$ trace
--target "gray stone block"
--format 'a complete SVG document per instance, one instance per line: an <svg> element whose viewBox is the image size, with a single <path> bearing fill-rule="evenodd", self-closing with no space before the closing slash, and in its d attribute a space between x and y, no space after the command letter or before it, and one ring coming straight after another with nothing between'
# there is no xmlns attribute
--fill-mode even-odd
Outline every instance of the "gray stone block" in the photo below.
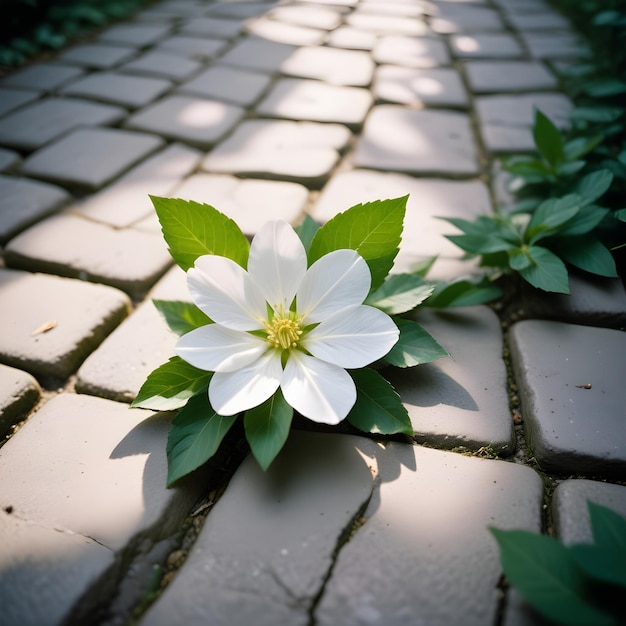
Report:
<svg viewBox="0 0 626 626"><path fill-rule="evenodd" d="M170 32L171 28L169 24L119 24L105 29L99 36L99 41L108 42L130 46L137 48L142 48L148 46L157 42Z"/></svg>
<svg viewBox="0 0 626 626"><path fill-rule="evenodd" d="M398 2L388 3L383 0L362 0L355 9L360 13L408 17L421 17L425 15L427 6L416 3L406 2Z"/></svg>
<svg viewBox="0 0 626 626"><path fill-rule="evenodd" d="M0 364L0 437L4 437L11 430L12 426L23 420L39 401L41 394L41 390L36 380L29 373Z"/></svg>
<svg viewBox="0 0 626 626"><path fill-rule="evenodd" d="M469 119L465 114L445 111L410 110L394 105L379 105L372 109L366 120L363 132L356 147L353 164L358 167L422 174L439 174L457 176L478 174L480 170L476 148Z"/></svg>
<svg viewBox="0 0 626 626"><path fill-rule="evenodd" d="M136 74L152 76L180 81L190 77L202 68L202 64L198 61L176 54L156 49L154 49L143 54L130 62L125 64L121 69L132 74Z"/></svg>
<svg viewBox="0 0 626 626"><path fill-rule="evenodd" d="M56 626L66 621L83 596L94 586L111 587L102 578L113 566L115 559L112 552L92 539L55 528L42 526L34 522L0 511L0 568L3 573L3 581L0 587L0 599L3 609L3 624L26 626Z"/></svg>
<svg viewBox="0 0 626 626"><path fill-rule="evenodd" d="M54 212L69 202L71 196L61 188L45 183L17 177L0 176L0 243L4 244L15 235L40 219Z"/></svg>
<svg viewBox="0 0 626 626"><path fill-rule="evenodd" d="M414 178L406 175L364 170L355 170L336 174L324 188L310 212L313 218L322 224L337 214L357 204L409 195L405 218L402 242L396 264L406 267L419 258L438 255L460 258L462 254L459 248L444 238L444 234L454 234L458 232L454 227L437 217L457 217L471 220L474 216L491 212L488 188L479 181L450 181Z"/></svg>
<svg viewBox="0 0 626 626"><path fill-rule="evenodd" d="M340 26L342 22L341 13L329 7L310 5L290 5L286 6L279 6L269 11L266 15L271 19L316 29L331 31Z"/></svg>
<svg viewBox="0 0 626 626"><path fill-rule="evenodd" d="M472 458L420 447L393 443L383 448L378 448L369 464L378 466L379 485L363 515L364 522L354 536L341 550L315 613L315 622L321 626L369 624L376 623L392 626L411 624L433 624L481 626L495 622L499 601L496 588L501 575L498 547L487 527L539 531L541 521L542 485L539 476L529 468L506 462Z"/></svg>
<svg viewBox="0 0 626 626"><path fill-rule="evenodd" d="M179 268L175 266L164 276L150 293L150 297L131 314L85 361L78 372L76 388L79 393L85 393L123 402L132 402L145 380L150 373L173 356L177 337L169 329L154 305L151 299L177 300L190 301L185 275Z"/></svg>
<svg viewBox="0 0 626 626"><path fill-rule="evenodd" d="M298 46L299 45L319 46L323 43L327 35L327 31L282 22L262 17L246 25L246 33L256 37L279 43Z"/></svg>
<svg viewBox="0 0 626 626"><path fill-rule="evenodd" d="M542 63L529 61L484 61L468 61L465 65L465 70L470 89L475 93L502 92L520 91L525 92L537 90L558 88L558 82L554 75L546 69Z"/></svg>
<svg viewBox="0 0 626 626"><path fill-rule="evenodd" d="M444 34L475 32L505 31L505 27L501 19L498 11L490 7L480 6L469 3L442 2L432 6L433 10L429 23L432 30L437 33Z"/></svg>
<svg viewBox="0 0 626 626"><path fill-rule="evenodd" d="M94 43L95 44L88 43L75 46L62 53L59 58L64 62L95 69L109 69L128 61L136 55L136 48L128 46L102 44Z"/></svg>
<svg viewBox="0 0 626 626"><path fill-rule="evenodd" d="M15 167L20 163L21 159L20 155L16 152L2 148L0 148L0 172L7 172L11 170Z"/></svg>
<svg viewBox="0 0 626 626"><path fill-rule="evenodd" d="M0 337L0 362L31 372L38 376L64 378L70 375L128 313L131 303L126 295L109 287L55 277L3 269L0 273L0 291L3 303L3 331Z"/></svg>
<svg viewBox="0 0 626 626"><path fill-rule="evenodd" d="M610 509L623 517L626 517L626 486L622 485L582 479L568 479L558 485L554 493L552 501L552 510L557 536L564 544L585 543L594 543L588 509L588 501Z"/></svg>
<svg viewBox="0 0 626 626"><path fill-rule="evenodd" d="M0 84L4 87L12 87L37 90L51 91L82 75L85 71L81 68L56 62L42 62L31 65L24 69L11 74L0 81Z"/></svg>
<svg viewBox="0 0 626 626"><path fill-rule="evenodd" d="M404 104L417 108L431 105L444 107L467 108L468 104L468 96L457 69L447 68L418 69L389 65L384 65L378 67L373 88L374 95L377 100L385 102Z"/></svg>
<svg viewBox="0 0 626 626"><path fill-rule="evenodd" d="M412 37L418 37L430 34L430 30L424 21L416 18L410 18L399 16L370 14L363 12L355 11L348 15L345 19L346 24L355 28L375 33L381 35L404 35Z"/></svg>
<svg viewBox="0 0 626 626"><path fill-rule="evenodd" d="M431 363L404 370L394 369L388 375L408 411L418 441L448 448L459 446L474 451L484 448L491 448L503 456L512 454L516 446L507 390L507 372L502 356L502 336L498 317L487 306L437 311L422 309L413 318L430 333L450 355Z"/></svg>
<svg viewBox="0 0 626 626"><path fill-rule="evenodd" d="M332 568L335 550L342 535L348 531L371 496L373 484L372 472L361 454L374 455L374 442L359 437L292 432L285 447L267 472L263 472L251 456L246 459L230 482L227 491L214 508L182 569L163 595L147 613L141 623L150 626L168 625L180 621L188 623L243 624L253 623L265 626L280 624L305 625L311 622L308 612Z"/></svg>
<svg viewBox="0 0 626 626"><path fill-rule="evenodd" d="M241 20L229 19L217 19L210 17L195 17L188 20L184 23L179 31L180 33L198 36L208 36L223 39L231 39L238 36L243 26Z"/></svg>
<svg viewBox="0 0 626 626"><path fill-rule="evenodd" d="M154 49L178 54L196 60L207 60L212 59L221 53L227 46L227 42L217 39L212 39L204 37L176 35L165 39L158 44Z"/></svg>
<svg viewBox="0 0 626 626"><path fill-rule="evenodd" d="M0 498L0 508L12 507L12 516L47 529L56 529L59 537L70 536L98 542L114 560L115 570L95 580L92 554L85 548L73 553L76 570L84 569L83 577L74 576L66 582L77 586L65 591L61 599L75 602L73 618L76 623L96 623L93 608L109 600L119 579L126 574L126 581L137 575L133 560L150 551L153 545L177 531L196 500L206 487L202 474L177 484L173 489L166 489L167 463L165 449L171 417L84 395L64 394L53 398L23 426L3 448L0 460L0 477L4 486ZM18 554L15 560L35 574L44 556L35 551ZM57 555L58 559L47 563L49 575L58 581L49 591L64 587L59 584L66 563L65 556ZM32 606L44 600L34 595L38 589L27 586L21 590L22 603L28 598ZM44 595L51 608L56 598ZM103 562L98 559L96 564L102 574ZM3 590L8 582L3 574Z"/></svg>
<svg viewBox="0 0 626 626"><path fill-rule="evenodd" d="M548 33L528 31L522 34L522 38L527 48L533 57L541 59L578 59L590 57L591 53L589 46L582 40L570 31L557 31Z"/></svg>
<svg viewBox="0 0 626 626"><path fill-rule="evenodd" d="M0 86L0 117L40 97L41 92L18 89L2 86Z"/></svg>
<svg viewBox="0 0 626 626"><path fill-rule="evenodd" d="M543 12L534 12L529 14L513 12L509 14L507 20L515 29L520 31L555 30L569 30L571 25L568 19L563 15L551 10L547 10Z"/></svg>
<svg viewBox="0 0 626 626"><path fill-rule="evenodd" d="M132 229L120 230L73 215L61 214L47 219L14 238L6 248L6 261L9 266L34 271L40 271L107 284L121 289L137 297L144 295L172 263L165 244L160 236Z"/></svg>
<svg viewBox="0 0 626 626"><path fill-rule="evenodd" d="M30 150L36 149L68 132L81 126L114 124L119 122L125 115L125 111L121 108L113 106L88 102L83 100L64 98L51 98L28 105L0 119L0 143L9 146Z"/></svg>
<svg viewBox="0 0 626 626"><path fill-rule="evenodd" d="M83 201L77 202L70 207L69 211L118 228L123 228L133 224L155 211L148 195L168 197L178 183L195 169L202 156L201 152L175 142L144 161L119 178L113 183L96 194L86 197Z"/></svg>
<svg viewBox="0 0 626 626"><path fill-rule="evenodd" d="M620 279L603 278L595 275L571 272L569 276L570 294L566 295L541 292L523 285L521 297L525 314L531 317L537 317L581 324L618 328L623 328L626 323L626 292Z"/></svg>
<svg viewBox="0 0 626 626"><path fill-rule="evenodd" d="M450 64L450 56L444 42L438 39L427 37L420 38L403 36L386 36L379 39L372 52L374 60L380 64L389 64L417 68L429 68Z"/></svg>
<svg viewBox="0 0 626 626"><path fill-rule="evenodd" d="M308 190L302 185L290 182L248 179L241 179L224 175L196 174L183 182L172 194L176 197L209 204L228 216L236 222L245 234L254 235L266 221L280 219L296 224L302 214L308 200Z"/></svg>
<svg viewBox="0 0 626 626"><path fill-rule="evenodd" d="M92 99L133 108L147 105L168 90L171 86L170 81L154 78L129 76L111 72L99 72L77 80L62 90L64 94Z"/></svg>
<svg viewBox="0 0 626 626"><path fill-rule="evenodd" d="M126 122L126 126L132 129L149 132L202 147L210 147L219 141L230 131L234 128L244 115L244 110L239 107L221 102L188 96L171 95L145 108L131 116Z"/></svg>
<svg viewBox="0 0 626 626"><path fill-rule="evenodd" d="M256 111L262 116L286 119L341 123L352 127L361 125L372 103L372 97L368 90L354 87L346 87L327 84L320 81L314 80L284 78L277 81L269 93L256 107Z"/></svg>
<svg viewBox="0 0 626 626"><path fill-rule="evenodd" d="M349 26L342 26L329 33L327 40L327 45L333 47L354 50L371 50L375 47L378 37L375 33L365 31Z"/></svg>
<svg viewBox="0 0 626 626"><path fill-rule="evenodd" d="M370 55L364 52L349 50L344 50L318 46L306 46L298 49L286 60L282 63L280 69L283 74L291 76L321 80L334 85L365 87L369 85L372 79L374 69L374 65Z"/></svg>
<svg viewBox="0 0 626 626"><path fill-rule="evenodd" d="M527 320L517 323L511 328L509 339L513 368L522 403L522 414L535 458L546 471L597 476L626 476L626 433L623 422L626 393L623 383L626 349L626 335L620 331L608 329L587 327L548 321Z"/></svg>
<svg viewBox="0 0 626 626"><path fill-rule="evenodd" d="M461 58L492 58L496 59L515 58L524 57L524 52L518 40L512 34L488 33L474 33L470 34L459 34L451 36L449 41L454 56Z"/></svg>
<svg viewBox="0 0 626 626"><path fill-rule="evenodd" d="M333 124L322 124L311 122L272 121L266 120L248 120L239 125L233 133L207 156L202 165L202 169L214 173L225 173L278 179L300 182L308 186L318 186L327 179L339 158L339 151L344 149L351 137L351 133L345 126Z"/></svg>
<svg viewBox="0 0 626 626"><path fill-rule="evenodd" d="M271 41L258 37L248 36L237 43L221 57L221 61L226 64L241 67L272 74L279 71L282 64L297 48L294 46Z"/></svg>
<svg viewBox="0 0 626 626"><path fill-rule="evenodd" d="M188 95L206 97L213 100L223 101L246 107L255 103L266 90L271 81L269 76L242 69L220 65L213 65L181 86L176 92Z"/></svg>
<svg viewBox="0 0 626 626"><path fill-rule="evenodd" d="M207 15L224 18L232 18L245 19L257 16L267 12L276 6L276 2L266 2L251 1L247 2L238 2L234 3L226 2L215 3L207 9L205 11Z"/></svg>

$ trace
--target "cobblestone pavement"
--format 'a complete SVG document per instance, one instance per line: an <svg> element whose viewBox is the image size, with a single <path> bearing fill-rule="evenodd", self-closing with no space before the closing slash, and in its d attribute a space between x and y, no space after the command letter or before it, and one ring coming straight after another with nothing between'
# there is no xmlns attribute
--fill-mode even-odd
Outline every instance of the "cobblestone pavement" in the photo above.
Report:
<svg viewBox="0 0 626 626"><path fill-rule="evenodd" d="M211 204L236 219L248 235L267 219L281 217L296 224L307 212L320 222L358 202L410 194L399 267L439 253L432 278L451 278L471 268L443 235L453 228L435 216L470 216L490 211L494 202L507 202L497 164L498 154L532 148L530 126L535 105L564 126L572 103L559 91L558 68L587 51L564 19L540 0L312 0L306 3L167 0L77 46L0 79L0 317L0 437L14 433L0 450L0 625L124 624L136 616L143 625L485 625L522 626L541 623L520 598L503 586L497 548L487 527L554 530L565 542L590 540L586 498L626 513L626 385L626 297L620 281L573 279L571 297L520 295L521 321L505 327L487 306L420 313L418 318L452 356L395 377L415 429L415 442L377 442L367 437L296 430L266 475L233 437L228 452L172 489L165 489L165 446L170 416L127 407L147 374L171 355L174 342L149 299L187 299L182 272L172 266L147 194L181 197ZM521 415L512 416L508 383L521 400ZM158 586L166 590L150 605Z"/></svg>

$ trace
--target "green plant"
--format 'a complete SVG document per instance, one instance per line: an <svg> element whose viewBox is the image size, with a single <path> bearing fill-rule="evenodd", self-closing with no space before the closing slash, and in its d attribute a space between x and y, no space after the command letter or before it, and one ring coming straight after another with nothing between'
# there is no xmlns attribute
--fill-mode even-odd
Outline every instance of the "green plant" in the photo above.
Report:
<svg viewBox="0 0 626 626"><path fill-rule="evenodd" d="M567 626L615 626L626 623L626 605L623 600L626 589L626 520L614 511L589 501L588 506L594 544L577 544L565 546L555 538L526 531L490 528L499 546L502 568L509 582L531 606L548 619Z"/></svg>

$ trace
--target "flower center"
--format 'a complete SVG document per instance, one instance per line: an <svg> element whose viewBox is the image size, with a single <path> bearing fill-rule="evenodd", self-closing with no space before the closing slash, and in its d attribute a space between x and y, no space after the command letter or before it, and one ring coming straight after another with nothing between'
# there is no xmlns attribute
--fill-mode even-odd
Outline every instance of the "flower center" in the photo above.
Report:
<svg viewBox="0 0 626 626"><path fill-rule="evenodd" d="M268 333L267 340L276 348L286 350L284 349L296 348L299 340L303 332L301 328L299 319L295 319L292 317L282 317L278 315L273 318L271 322L266 322L265 326Z"/></svg>

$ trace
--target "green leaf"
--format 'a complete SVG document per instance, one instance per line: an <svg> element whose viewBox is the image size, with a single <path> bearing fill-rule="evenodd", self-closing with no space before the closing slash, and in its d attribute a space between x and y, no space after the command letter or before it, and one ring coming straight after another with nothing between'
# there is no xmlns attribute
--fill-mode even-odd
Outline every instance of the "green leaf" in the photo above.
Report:
<svg viewBox="0 0 626 626"><path fill-rule="evenodd" d="M216 453L223 439L236 420L237 416L221 416L214 411L209 403L207 395L203 394L192 398L176 417L173 421L167 444L168 470L167 486L171 486L175 481L201 466Z"/></svg>
<svg viewBox="0 0 626 626"><path fill-rule="evenodd" d="M583 544L569 546L570 553L579 568L592 578L601 582L619 586L626 587L626 549L620 548L613 546L602 546Z"/></svg>
<svg viewBox="0 0 626 626"><path fill-rule="evenodd" d="M564 177L571 176L579 172L586 165L586 161L582 160L574 160L559 164L556 169L558 177Z"/></svg>
<svg viewBox="0 0 626 626"><path fill-rule="evenodd" d="M613 212L613 214L618 221L626 222L626 208L624 209L620 209Z"/></svg>
<svg viewBox="0 0 626 626"><path fill-rule="evenodd" d="M585 626L607 626L615 624L613 618L595 607L587 599L587 590L584 577L576 565L567 548L553 538L520 530L506 531L490 528L500 548L502 568L511 585L515 587L528 603L545 616L561 624Z"/></svg>
<svg viewBox="0 0 626 626"><path fill-rule="evenodd" d="M467 235L446 235L446 238L463 250L471 254L478 255L507 251L515 245L501 237L488 234L478 235L469 234Z"/></svg>
<svg viewBox="0 0 626 626"><path fill-rule="evenodd" d="M193 266L197 258L203 255L217 255L229 258L245 268L249 253L249 243L235 222L209 205L178 199L170 199L150 196L161 225L164 237L169 247L170 253L176 263L185 271Z"/></svg>
<svg viewBox="0 0 626 626"><path fill-rule="evenodd" d="M588 153L603 141L604 137L600 135L589 137L579 137L567 142L563 147L565 158L569 161L574 161Z"/></svg>
<svg viewBox="0 0 626 626"><path fill-rule="evenodd" d="M588 500L587 502L594 541L596 545L601 546L618 548L622 550L626 550L626 519L613 510Z"/></svg>
<svg viewBox="0 0 626 626"><path fill-rule="evenodd" d="M606 277L617 277L617 273L614 259L609 250L597 239L589 235L564 238L554 242L552 246L555 252L565 261L585 271L598 275Z"/></svg>
<svg viewBox="0 0 626 626"><path fill-rule="evenodd" d="M293 415L293 409L285 400L280 388L267 401L245 413L244 420L245 433L252 452L262 469L266 471L284 445L287 439Z"/></svg>
<svg viewBox="0 0 626 626"><path fill-rule="evenodd" d="M424 306L436 308L442 308L466 306L472 306L489 302L502 297L502 291L485 277L479 280L461 279L454 280L450 282L443 282L437 284L433 293Z"/></svg>
<svg viewBox="0 0 626 626"><path fill-rule="evenodd" d="M406 368L430 362L449 355L429 333L414 321L394 317L394 321L399 328L400 334L398 341L384 358L387 363L399 367Z"/></svg>
<svg viewBox="0 0 626 626"><path fill-rule="evenodd" d="M408 195L401 198L378 201L357 205L334 217L318 230L313 239L309 253L309 263L311 264L329 252L339 249L355 249L369 265L372 276L372 291L381 285L392 266L399 249Z"/></svg>
<svg viewBox="0 0 626 626"><path fill-rule="evenodd" d="M554 168L565 159L563 148L563 142L560 132L550 119L539 110L535 109L535 121L533 129L533 135L536 146L540 153L549 164Z"/></svg>
<svg viewBox="0 0 626 626"><path fill-rule="evenodd" d="M582 207L578 213L565 224L558 229L558 234L559 238L567 236L573 236L586 234L596 228L609 212L609 210L604 208L593 205L588 205Z"/></svg>
<svg viewBox="0 0 626 626"><path fill-rule="evenodd" d="M528 246L522 246L524 247L509 251L509 256L508 260L510 268L518 272L528 267L532 264L532 260L528 254Z"/></svg>
<svg viewBox="0 0 626 626"><path fill-rule="evenodd" d="M377 308L391 315L404 313L412 310L428 298L434 289L434 285L423 281L417 274L391 274L377 290L369 295L364 303Z"/></svg>
<svg viewBox="0 0 626 626"><path fill-rule="evenodd" d="M626 82L618 79L607 78L605 79L600 79L587 84L583 89L586 94L593 97L602 97L618 95L626 93Z"/></svg>
<svg viewBox="0 0 626 626"><path fill-rule="evenodd" d="M414 431L406 409L402 403L400 397L390 383L377 372L368 368L349 371L355 383L357 390L357 401L347 417L348 421L361 431L383 434L391 434L402 433L412 436Z"/></svg>
<svg viewBox="0 0 626 626"><path fill-rule="evenodd" d="M302 222L294 229L308 253L313 239L320 227L320 225L307 214Z"/></svg>
<svg viewBox="0 0 626 626"><path fill-rule="evenodd" d="M439 255L435 255L419 261L414 262L410 267L411 273L416 274L424 278L425 278L436 261Z"/></svg>
<svg viewBox="0 0 626 626"><path fill-rule="evenodd" d="M591 173L583 177L578 183L574 189L575 193L585 198L587 203L591 203L603 196L610 187L614 177L612 172L607 169L603 169Z"/></svg>
<svg viewBox="0 0 626 626"><path fill-rule="evenodd" d="M195 368L176 355L166 363L160 366L151 373L144 382L131 406L163 411L173 410L184 406L190 398L206 390L213 373Z"/></svg>
<svg viewBox="0 0 626 626"><path fill-rule="evenodd" d="M560 198L552 198L545 201L538 206L534 213L525 233L525 240L529 243L534 243L539 240L548 236L559 230L558 227L575 217L585 203L584 198L575 194L571 194Z"/></svg>
<svg viewBox="0 0 626 626"><path fill-rule="evenodd" d="M537 246L530 246L527 253L533 264L519 271L519 274L529 283L533 286L544 291L569 294L568 277L567 269L564 264L555 254L544 248Z"/></svg>
<svg viewBox="0 0 626 626"><path fill-rule="evenodd" d="M580 107L576 107L572 112L570 116L570 120L606 124L612 123L617 120L623 114L623 109L618 107L598 106L584 106Z"/></svg>
<svg viewBox="0 0 626 626"><path fill-rule="evenodd" d="M176 334L180 336L196 328L212 323L211 319L196 306L192 303L181 301L168 301L153 299L153 303L159 312L163 317L169 328Z"/></svg>

